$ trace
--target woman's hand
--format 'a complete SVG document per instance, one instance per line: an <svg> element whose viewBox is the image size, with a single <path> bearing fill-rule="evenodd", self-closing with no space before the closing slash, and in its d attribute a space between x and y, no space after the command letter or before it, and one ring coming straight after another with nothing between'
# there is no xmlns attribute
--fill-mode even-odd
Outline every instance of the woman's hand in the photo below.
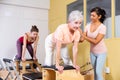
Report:
<svg viewBox="0 0 120 80"><path fill-rule="evenodd" d="M77 65L73 65L73 67L77 70L75 71L80 72L80 67Z"/></svg>
<svg viewBox="0 0 120 80"><path fill-rule="evenodd" d="M26 61L26 58L22 57L22 61Z"/></svg>
<svg viewBox="0 0 120 80"><path fill-rule="evenodd" d="M35 57L34 55L33 60L37 60L36 55Z"/></svg>
<svg viewBox="0 0 120 80"><path fill-rule="evenodd" d="M64 68L63 66L56 65L57 70L58 68L59 73L62 73Z"/></svg>
<svg viewBox="0 0 120 80"><path fill-rule="evenodd" d="M81 36L85 39L86 39L86 35L82 33Z"/></svg>

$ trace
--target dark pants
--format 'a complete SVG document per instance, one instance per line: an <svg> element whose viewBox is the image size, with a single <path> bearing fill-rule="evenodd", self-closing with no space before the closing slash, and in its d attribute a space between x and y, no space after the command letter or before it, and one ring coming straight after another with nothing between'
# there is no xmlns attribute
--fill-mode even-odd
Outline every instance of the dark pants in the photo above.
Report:
<svg viewBox="0 0 120 80"><path fill-rule="evenodd" d="M16 58L20 60L21 60L22 54L22 49L23 43L21 43L18 39L17 42L17 46L16 44L17 48L17 53ZM27 44L26 47L31 57L33 58L33 49L31 44Z"/></svg>

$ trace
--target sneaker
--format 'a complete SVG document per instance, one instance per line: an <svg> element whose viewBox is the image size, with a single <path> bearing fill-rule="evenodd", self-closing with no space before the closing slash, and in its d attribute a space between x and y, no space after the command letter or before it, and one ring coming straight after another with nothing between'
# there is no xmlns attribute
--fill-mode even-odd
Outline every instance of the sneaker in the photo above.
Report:
<svg viewBox="0 0 120 80"><path fill-rule="evenodd" d="M13 61L20 61L21 59L16 58L16 56L14 56L13 59Z"/></svg>

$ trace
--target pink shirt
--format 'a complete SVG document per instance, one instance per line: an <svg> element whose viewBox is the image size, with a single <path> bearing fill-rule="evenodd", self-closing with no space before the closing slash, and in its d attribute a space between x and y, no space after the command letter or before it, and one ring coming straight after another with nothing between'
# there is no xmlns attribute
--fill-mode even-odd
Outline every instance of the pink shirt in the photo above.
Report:
<svg viewBox="0 0 120 80"><path fill-rule="evenodd" d="M87 32L87 36L92 38L96 38L99 33L102 34L104 34L105 36L106 32L106 26L103 24L100 25L96 30L97 31L91 32L90 33L90 29L91 23L87 25L85 29L85 32ZM96 54L103 53L107 52L107 50L106 46L104 42L104 39L102 39L99 43L95 45L91 43L90 44L91 48L90 46L90 51L93 53L98 53Z"/></svg>
<svg viewBox="0 0 120 80"><path fill-rule="evenodd" d="M70 33L69 29L68 24L61 24L63 25L59 25L55 32L53 34L53 42L57 43L56 42L56 40L58 40L62 42L62 44L68 44L74 42L74 41L79 42L80 36L80 34L78 30L75 31L73 35Z"/></svg>

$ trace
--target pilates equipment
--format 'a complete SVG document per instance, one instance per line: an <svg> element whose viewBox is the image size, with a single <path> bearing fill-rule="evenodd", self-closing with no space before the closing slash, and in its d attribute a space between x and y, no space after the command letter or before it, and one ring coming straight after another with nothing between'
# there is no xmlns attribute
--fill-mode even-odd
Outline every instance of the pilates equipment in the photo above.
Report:
<svg viewBox="0 0 120 80"><path fill-rule="evenodd" d="M71 67L73 66L67 66L69 65L64 66L64 70L62 74L59 73L57 69L56 69L54 65L52 66L43 66L42 75L43 73L43 80L84 80L84 76L79 73L81 72L76 72L75 68Z"/></svg>
<svg viewBox="0 0 120 80"><path fill-rule="evenodd" d="M23 72L22 75L23 80L29 80L42 79L42 73L40 72L35 72L35 69L34 71L33 69L34 72L30 71L29 73L25 73L26 72L26 68L25 68L27 64L30 63L30 64L33 63L31 64L35 63L39 69L40 68L41 68L37 61L29 60L26 61L21 64L25 65L22 67L25 67L21 69L24 70L25 69L24 74ZM6 78L4 79L7 80L8 80L9 75L11 78L10 80L13 79L13 80L18 79L16 80L21 80L19 76L19 73L18 73L14 64L12 60L11 59L3 58L3 62L4 62L8 72L9 72ZM15 75L13 74L12 73L12 69L14 71ZM32 65L32 67L33 67L33 66Z"/></svg>
<svg viewBox="0 0 120 80"><path fill-rule="evenodd" d="M1 59L0 62L0 80L3 80L1 75L3 71L1 70L5 70L4 69Z"/></svg>
<svg viewBox="0 0 120 80"><path fill-rule="evenodd" d="M21 68L22 70L22 74L30 72L31 69L31 72L35 72L35 69L37 66L41 73L41 64L38 63L38 60L29 59L25 60L27 61L15 60L16 66L17 71L20 73ZM22 64L22 66L19 65Z"/></svg>
<svg viewBox="0 0 120 80"><path fill-rule="evenodd" d="M0 80L5 80L7 77L9 73L3 65L2 60L1 58L0 60Z"/></svg>
<svg viewBox="0 0 120 80"><path fill-rule="evenodd" d="M38 79L42 80L42 72L34 72L30 73L24 73L22 76L23 80L34 80Z"/></svg>
<svg viewBox="0 0 120 80"><path fill-rule="evenodd" d="M42 74L41 70L42 72L41 66L38 62L38 60L28 59L26 61L22 61L22 68L23 66L22 72L22 76L23 80L31 80L42 79ZM29 64L31 68L31 72L27 72L26 67L27 64ZM39 68L39 71L36 71L34 68L34 63L36 66L35 67Z"/></svg>
<svg viewBox="0 0 120 80"><path fill-rule="evenodd" d="M93 68L90 62L88 62L86 63L80 67L81 74L84 75L84 80L94 80L93 69Z"/></svg>
<svg viewBox="0 0 120 80"><path fill-rule="evenodd" d="M83 75L87 75L86 74L93 70L93 67L92 67L90 62L88 62L86 63L80 67L81 71L82 76Z"/></svg>
<svg viewBox="0 0 120 80"><path fill-rule="evenodd" d="M4 69L1 59L0 62L0 70Z"/></svg>
<svg viewBox="0 0 120 80"><path fill-rule="evenodd" d="M10 75L11 79L16 80L21 80L17 71L14 64L13 60L7 58L3 58L3 63L4 61L6 69L8 72L8 74L6 78L4 79L7 80L8 80L8 78ZM12 73L13 70L14 73Z"/></svg>
<svg viewBox="0 0 120 80"><path fill-rule="evenodd" d="M38 62L38 60L28 59L26 61L22 61L22 68L23 66L22 72L25 73L26 73L26 65L29 64L31 68L32 72L35 72L34 67L35 64L35 67L38 67L41 73L41 66Z"/></svg>
<svg viewBox="0 0 120 80"><path fill-rule="evenodd" d="M42 72L43 78L43 80L87 80L92 77L90 76L92 75L85 75L88 73L94 68L90 67L86 69L85 68L86 66L90 66L90 64L92 63L88 62L87 63L81 66L80 68L81 72L76 72L75 68L71 67L73 66L68 65L64 66L64 70L62 74L61 75L55 67L55 65L49 66L43 66ZM89 79L92 80L94 79ZM82 69L84 70L81 70Z"/></svg>

